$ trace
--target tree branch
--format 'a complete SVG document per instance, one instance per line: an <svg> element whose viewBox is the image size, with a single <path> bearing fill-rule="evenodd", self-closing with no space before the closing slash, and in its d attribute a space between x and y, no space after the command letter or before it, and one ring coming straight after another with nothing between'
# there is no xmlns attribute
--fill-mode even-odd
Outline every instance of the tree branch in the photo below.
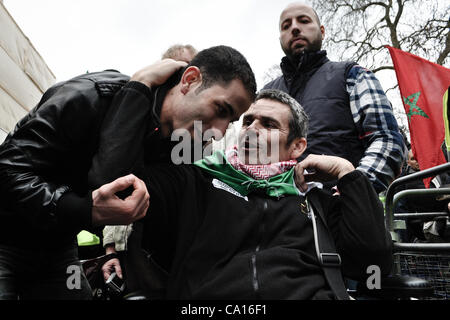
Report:
<svg viewBox="0 0 450 320"><path fill-rule="evenodd" d="M397 89L399 85L398 86L398 82L395 86L389 88L384 92L387 93L391 90L393 90Z"/></svg>
<svg viewBox="0 0 450 320"><path fill-rule="evenodd" d="M447 57L449 56L450 52L450 31L448 31L446 37L445 47L444 47L439 56L436 63L440 65L443 65L444 62ZM449 30L450 28L450 18L447 24L447 30Z"/></svg>
<svg viewBox="0 0 450 320"><path fill-rule="evenodd" d="M372 70L373 73L380 72L378 71L385 70L394 70L394 67L392 66L383 66L376 68Z"/></svg>

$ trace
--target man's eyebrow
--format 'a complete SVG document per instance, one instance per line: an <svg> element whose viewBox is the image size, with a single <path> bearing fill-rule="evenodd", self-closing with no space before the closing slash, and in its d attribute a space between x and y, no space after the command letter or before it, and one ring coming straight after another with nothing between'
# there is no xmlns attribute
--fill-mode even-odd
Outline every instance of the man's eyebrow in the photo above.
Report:
<svg viewBox="0 0 450 320"><path fill-rule="evenodd" d="M293 17L288 17L283 20L280 24L281 27L285 22L292 20L290 19L298 19L307 18L311 20L313 19L308 15L306 14L300 14L300 15Z"/></svg>
<svg viewBox="0 0 450 320"><path fill-rule="evenodd" d="M308 18L309 20L313 20L309 15L305 14L302 14L298 16L297 15L296 19Z"/></svg>
<svg viewBox="0 0 450 320"><path fill-rule="evenodd" d="M274 118L266 116L261 116L261 119L266 122L274 122L277 126L281 126L280 122Z"/></svg>
<svg viewBox="0 0 450 320"><path fill-rule="evenodd" d="M292 19L290 18L285 18L284 20L280 22L280 26L282 26L282 25Z"/></svg>

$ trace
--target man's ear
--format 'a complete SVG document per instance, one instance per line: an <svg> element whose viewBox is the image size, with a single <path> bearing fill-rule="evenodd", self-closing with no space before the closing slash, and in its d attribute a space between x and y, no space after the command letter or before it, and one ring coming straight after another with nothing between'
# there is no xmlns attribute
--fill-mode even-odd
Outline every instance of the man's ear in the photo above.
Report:
<svg viewBox="0 0 450 320"><path fill-rule="evenodd" d="M302 155L305 150L307 146L307 140L304 138L297 138L291 143L290 150L290 159L294 159L293 160L298 158Z"/></svg>
<svg viewBox="0 0 450 320"><path fill-rule="evenodd" d="M191 88L193 86L201 84L202 80L202 76L199 68L195 66L190 66L185 70L183 74L180 82L181 86L181 93L186 94Z"/></svg>
<svg viewBox="0 0 450 320"><path fill-rule="evenodd" d="M325 29L323 25L322 26L321 24L320 29L322 36L322 40L324 40L325 36Z"/></svg>

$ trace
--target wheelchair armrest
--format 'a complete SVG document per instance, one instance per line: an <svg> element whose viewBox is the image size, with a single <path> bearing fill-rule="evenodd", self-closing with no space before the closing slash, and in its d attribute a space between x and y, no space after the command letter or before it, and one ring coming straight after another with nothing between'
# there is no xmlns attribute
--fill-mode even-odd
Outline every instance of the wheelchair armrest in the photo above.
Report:
<svg viewBox="0 0 450 320"><path fill-rule="evenodd" d="M358 283L357 290L358 294L362 294L371 297L390 300L395 299L401 299L430 297L434 295L434 289L428 281L421 278L409 276L393 275L381 279L380 289L373 289L371 290L367 288L366 283Z"/></svg>

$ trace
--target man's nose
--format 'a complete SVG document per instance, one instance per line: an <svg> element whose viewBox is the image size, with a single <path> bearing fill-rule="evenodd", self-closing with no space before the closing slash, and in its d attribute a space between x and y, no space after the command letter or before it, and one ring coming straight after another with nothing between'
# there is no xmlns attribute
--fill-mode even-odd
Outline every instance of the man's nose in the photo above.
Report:
<svg viewBox="0 0 450 320"><path fill-rule="evenodd" d="M292 23L291 28L291 32L293 36L298 36L301 32L300 27L296 20L295 19Z"/></svg>
<svg viewBox="0 0 450 320"><path fill-rule="evenodd" d="M261 128L261 126L257 121L253 121L249 126L247 126L246 130L247 132L251 132L257 137L259 136L259 132Z"/></svg>

